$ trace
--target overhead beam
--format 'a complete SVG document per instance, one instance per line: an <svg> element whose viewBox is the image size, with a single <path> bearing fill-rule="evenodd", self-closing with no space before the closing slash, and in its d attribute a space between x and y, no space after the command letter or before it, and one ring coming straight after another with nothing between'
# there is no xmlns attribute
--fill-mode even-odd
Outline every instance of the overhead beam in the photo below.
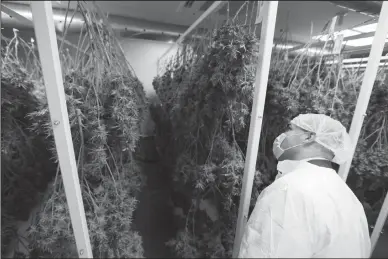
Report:
<svg viewBox="0 0 388 259"><path fill-rule="evenodd" d="M159 64L160 60L164 57L175 47L182 43L186 36L196 28L201 22L218 8L227 2L228 1L215 1L196 21L186 30L170 48L158 59L157 63Z"/></svg>
<svg viewBox="0 0 388 259"><path fill-rule="evenodd" d="M339 7L344 8L348 10L372 16L376 16L380 13L381 7L381 1L329 1L333 4Z"/></svg>
<svg viewBox="0 0 388 259"><path fill-rule="evenodd" d="M178 38L177 43L178 44L182 43L185 37L192 31L207 17L223 4L226 2L224 1L215 1L197 20Z"/></svg>
<svg viewBox="0 0 388 259"><path fill-rule="evenodd" d="M29 19L20 14L3 4L1 4L1 12L3 12L7 14L12 17L14 17L23 23L27 25L32 24L32 20Z"/></svg>
<svg viewBox="0 0 388 259"><path fill-rule="evenodd" d="M30 5L25 3L20 3L6 2L5 4L2 0L2 4L9 9L26 18L32 21L32 17ZM54 21L57 27L57 31L62 32L66 15L68 15L70 20L71 12L68 12L59 8L53 8ZM79 12L74 13L75 10L70 9L69 7L69 11L73 11L74 16L72 16L72 21L71 26L68 27L68 32L80 32L82 28L84 22L83 17ZM32 23L25 21L23 22L18 19L13 19L13 17L9 15L3 15L2 18L3 24L6 26L18 26L22 25L32 29ZM54 4L56 2L51 2Z"/></svg>
<svg viewBox="0 0 388 259"><path fill-rule="evenodd" d="M117 34L123 37L129 37L133 34L137 36L144 34L151 37L154 36L157 38L164 38L164 36L170 36L173 41L177 40L189 27L188 26L166 23L162 23L149 20L131 17L127 17L116 15L109 15L108 20L112 28ZM18 3L6 2L6 6L16 12L20 16L22 16L23 22L18 19L15 21L21 21L17 25L21 24L32 28L32 23L28 21L31 17L26 17L25 13L30 11L30 6L22 3ZM74 19L78 19L76 25L73 20L68 29L68 34L73 33L80 33L82 26L80 19L83 23L83 17L79 13L75 13ZM53 10L54 16L64 18L67 10L56 6ZM201 29L203 28L198 29L198 34L193 35L192 33L191 37L202 37L201 35L206 32ZM10 23L16 23L8 19L4 19L5 27L10 26ZM74 11L76 7L71 4L69 10Z"/></svg>

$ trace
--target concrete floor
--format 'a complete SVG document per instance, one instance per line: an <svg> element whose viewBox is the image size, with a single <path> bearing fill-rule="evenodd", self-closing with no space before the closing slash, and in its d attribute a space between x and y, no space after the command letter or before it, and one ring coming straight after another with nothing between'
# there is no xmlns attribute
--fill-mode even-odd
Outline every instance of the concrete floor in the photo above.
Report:
<svg viewBox="0 0 388 259"><path fill-rule="evenodd" d="M170 250L166 247L165 243L176 236L176 229L174 225L173 207L171 201L171 190L167 175L157 162L155 146L153 138L141 139L141 147L139 151L141 157L139 162L142 167L142 171L146 174L147 179L146 184L143 188L139 197L139 203L134 216L134 226L141 236L143 241L144 255L147 258L172 258L173 256Z"/></svg>

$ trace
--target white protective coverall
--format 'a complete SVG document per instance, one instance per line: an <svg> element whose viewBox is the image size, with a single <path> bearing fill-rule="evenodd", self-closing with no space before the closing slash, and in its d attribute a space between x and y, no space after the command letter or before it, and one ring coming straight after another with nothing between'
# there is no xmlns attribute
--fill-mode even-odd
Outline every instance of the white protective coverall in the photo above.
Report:
<svg viewBox="0 0 388 259"><path fill-rule="evenodd" d="M362 205L352 191L334 170L314 165L305 160L303 161L286 161L290 163L285 166L275 181L262 192L246 226L239 253L239 258L334 258L369 258L371 247L367 219Z"/></svg>

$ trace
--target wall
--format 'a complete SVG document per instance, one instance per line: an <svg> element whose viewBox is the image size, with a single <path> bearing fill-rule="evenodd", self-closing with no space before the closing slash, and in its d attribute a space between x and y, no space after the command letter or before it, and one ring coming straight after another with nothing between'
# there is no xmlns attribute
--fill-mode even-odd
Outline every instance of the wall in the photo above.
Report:
<svg viewBox="0 0 388 259"><path fill-rule="evenodd" d="M142 83L147 96L150 102L152 102L156 95L152 82L157 73L157 60L170 48L172 43L148 40L137 39L121 38L119 40L126 57L133 68L137 76ZM149 112L145 117L145 119L142 128L143 135L148 136L153 135L155 126L151 118ZM167 59L176 53L178 47L174 47L163 60Z"/></svg>
<svg viewBox="0 0 388 259"><path fill-rule="evenodd" d="M152 82L154 78L157 74L157 60L171 47L172 43L138 39L125 39L123 38L119 40L127 59L135 71L136 75L143 84L146 94L150 97L156 95L153 87ZM168 56L170 56L176 53L177 49L175 46L171 51Z"/></svg>

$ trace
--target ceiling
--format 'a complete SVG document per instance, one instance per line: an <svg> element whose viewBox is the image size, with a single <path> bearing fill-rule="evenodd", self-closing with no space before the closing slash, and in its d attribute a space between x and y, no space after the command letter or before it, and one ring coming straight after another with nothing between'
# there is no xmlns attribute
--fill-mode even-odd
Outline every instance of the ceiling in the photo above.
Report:
<svg viewBox="0 0 388 259"><path fill-rule="evenodd" d="M181 1L98 1L96 2L101 8L101 9L111 15L117 15L125 17L129 17L149 20L157 22L169 23L173 24L189 26L201 15L203 11L199 11L200 7L207 1L195 1L191 8L183 8L181 12L176 12L176 10L180 4ZM69 1L52 1L53 8L61 8L66 9L68 5ZM19 3L28 5L31 1L1 1L7 3ZM70 9L74 10L77 4L77 1L70 1Z"/></svg>
<svg viewBox="0 0 388 259"><path fill-rule="evenodd" d="M195 1L190 8L184 7L177 11L183 1L98 1L98 5L107 13L121 16L137 18L179 25L190 26L203 12L201 7L210 6L209 2L215 1ZM276 29L276 36L280 36L281 30L285 30L288 26L292 39L296 41L307 42L310 38L311 22L314 26L314 34L318 34L323 28L326 22L340 12L344 11L344 9L335 5L328 1L279 1ZM343 28L351 27L369 20L373 17L350 11L343 20ZM245 2L241 1L231 1L230 6L230 12L233 13ZM61 5L67 7L66 1L62 1ZM245 11L240 12L244 15Z"/></svg>
<svg viewBox="0 0 388 259"><path fill-rule="evenodd" d="M189 27L214 1L97 1L98 4L104 12L116 17L117 30L126 31L131 28L131 24L138 23L138 27L143 27L150 31L154 28L158 28L158 31L164 32L174 31L175 35L175 39ZM284 31L288 31L287 39L297 43L305 43L309 41L311 36L320 34L326 23L333 17L341 13L346 13L341 24L337 29L345 29L353 27L363 23L370 23L377 19L370 14L377 11L362 13L343 8L329 1L279 1L275 34L275 38L280 38ZM226 20L226 3L222 9L210 16L223 20ZM229 1L230 14L234 12L245 2L241 1ZM52 1L53 7L58 8L66 9L68 5L69 1ZM9 4L29 4L29 1L2 1L2 3ZM374 3L377 1L355 1L360 5L363 3ZM77 1L70 1L70 8L75 8ZM192 2L190 7L184 7L185 2ZM140 21L147 22L147 26L140 25ZM240 13L245 17L245 9ZM340 4L347 3L353 3L344 1ZM143 37L147 38L144 32ZM133 35L132 32L127 35Z"/></svg>

